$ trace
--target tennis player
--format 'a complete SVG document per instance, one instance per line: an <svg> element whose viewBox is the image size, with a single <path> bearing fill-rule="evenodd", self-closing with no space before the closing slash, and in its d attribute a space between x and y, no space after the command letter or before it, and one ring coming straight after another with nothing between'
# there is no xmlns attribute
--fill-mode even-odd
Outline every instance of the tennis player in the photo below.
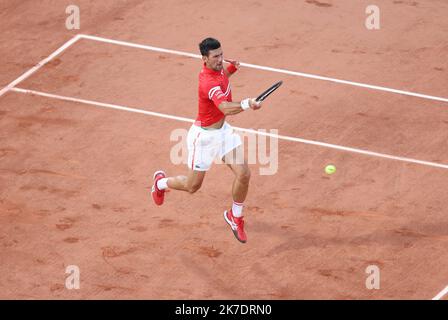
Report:
<svg viewBox="0 0 448 320"><path fill-rule="evenodd" d="M238 61L230 60L224 60L220 42L212 38L206 38L199 45L203 63L203 67L199 75L199 111L195 122L189 130L187 139L188 151L188 176L167 177L164 171L158 171L154 173L154 183L152 189L152 196L155 203L159 206L163 204L166 190L171 189L185 191L192 194L199 190L204 180L205 175L214 161L218 156L231 169L235 176L232 189L233 203L231 209L224 211L224 219L229 225L236 238L244 244L248 239L244 229L243 210L243 204L247 197L250 177L250 170L242 150L235 150L243 147L241 138L226 121L227 116L235 115L249 109L256 110L261 109L261 102L257 102L254 98L248 98L238 102L233 102L229 77L237 71L240 65ZM231 63L224 69L224 61Z"/></svg>

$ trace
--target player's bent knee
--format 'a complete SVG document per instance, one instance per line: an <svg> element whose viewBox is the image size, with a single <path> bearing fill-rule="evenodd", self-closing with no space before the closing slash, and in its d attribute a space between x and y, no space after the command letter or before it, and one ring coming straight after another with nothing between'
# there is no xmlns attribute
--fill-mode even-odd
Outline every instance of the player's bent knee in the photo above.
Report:
<svg viewBox="0 0 448 320"><path fill-rule="evenodd" d="M238 173L238 180L242 183L249 183L251 175L251 172L249 168L245 168L245 169Z"/></svg>
<svg viewBox="0 0 448 320"><path fill-rule="evenodd" d="M189 186L187 191L191 194L193 194L197 192L201 187L202 184L196 184Z"/></svg>

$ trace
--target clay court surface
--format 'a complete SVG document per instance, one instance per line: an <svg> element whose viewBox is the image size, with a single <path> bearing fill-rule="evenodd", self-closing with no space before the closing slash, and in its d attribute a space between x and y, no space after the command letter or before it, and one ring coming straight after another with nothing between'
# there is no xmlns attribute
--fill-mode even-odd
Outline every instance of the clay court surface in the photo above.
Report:
<svg viewBox="0 0 448 320"><path fill-rule="evenodd" d="M185 174L186 166L170 162L171 131L190 128L190 123L18 91L23 89L194 119L197 111L197 76L202 66L198 59L80 38L48 63L0 97L0 299L432 299L448 285L448 102L399 94L243 67L231 80L235 100L256 95L277 80L285 83L256 113L246 112L227 120L237 128L278 129L278 134L445 165L440 167L356 153L280 139L278 145L279 166L276 175L259 175L260 164L251 165L252 178L245 210L248 244L237 243L221 214L231 203L232 172L223 165L214 165L197 195L169 192L164 206L157 208L149 197L153 171L163 168L169 175ZM295 1L76 1L81 10L81 29L69 31L65 27L67 1L4 1L0 5L0 90L79 34L88 35L198 54L197 44L207 35L220 39L226 56L247 63L353 81L447 98L448 73L448 3L444 0L374 0L381 10L381 30L370 31L365 28L365 8L374 1L299 0ZM380 290L366 290L367 266L377 265L382 273ZM65 289L66 266L77 265L80 269L80 290ZM331 176L324 173L325 165L335 163L338 172Z"/></svg>

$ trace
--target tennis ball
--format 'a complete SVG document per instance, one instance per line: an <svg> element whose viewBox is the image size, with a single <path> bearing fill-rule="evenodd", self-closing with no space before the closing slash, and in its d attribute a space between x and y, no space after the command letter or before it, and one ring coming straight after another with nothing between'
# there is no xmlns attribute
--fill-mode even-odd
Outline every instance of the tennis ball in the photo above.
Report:
<svg viewBox="0 0 448 320"><path fill-rule="evenodd" d="M336 172L336 167L333 165L327 165L325 168L325 172L330 175Z"/></svg>

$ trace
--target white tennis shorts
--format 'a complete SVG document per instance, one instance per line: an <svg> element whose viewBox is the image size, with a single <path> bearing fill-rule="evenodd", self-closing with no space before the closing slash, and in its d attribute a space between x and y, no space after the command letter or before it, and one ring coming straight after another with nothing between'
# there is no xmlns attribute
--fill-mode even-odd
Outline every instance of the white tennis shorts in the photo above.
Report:
<svg viewBox="0 0 448 320"><path fill-rule="evenodd" d="M241 138L226 121L220 129L216 129L206 130L193 124L189 130L187 139L188 151L188 167L193 170L198 171L208 171L213 163L216 159L222 159L224 155L235 149L242 144Z"/></svg>

